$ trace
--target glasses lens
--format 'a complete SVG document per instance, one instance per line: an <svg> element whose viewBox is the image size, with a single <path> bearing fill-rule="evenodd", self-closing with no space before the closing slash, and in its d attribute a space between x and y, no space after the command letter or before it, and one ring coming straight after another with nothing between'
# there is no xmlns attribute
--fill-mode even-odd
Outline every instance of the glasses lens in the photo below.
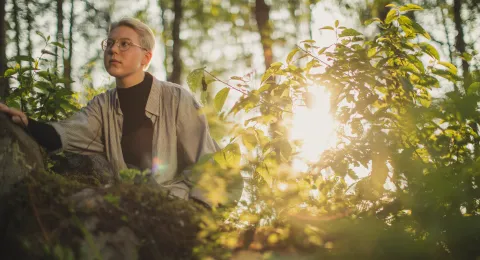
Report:
<svg viewBox="0 0 480 260"><path fill-rule="evenodd" d="M131 44L131 42L129 40L125 39L120 39L118 45L119 43L119 48L121 51L125 51L128 50Z"/></svg>

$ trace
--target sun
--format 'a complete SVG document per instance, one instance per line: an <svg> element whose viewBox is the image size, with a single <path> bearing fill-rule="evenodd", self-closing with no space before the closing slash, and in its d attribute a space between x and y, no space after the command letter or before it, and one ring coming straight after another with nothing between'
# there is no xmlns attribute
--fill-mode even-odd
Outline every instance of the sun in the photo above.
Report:
<svg viewBox="0 0 480 260"><path fill-rule="evenodd" d="M293 162L293 166L294 170L302 172L307 170L309 162L317 161L321 153L335 144L336 140L335 130L336 126L335 122L332 116L329 112L330 108L329 95L325 90L325 88L317 86L309 87L309 91L315 99L310 109L304 106L296 106L294 109L294 115L292 119L292 127L290 133L290 140L302 140L303 142L299 153Z"/></svg>

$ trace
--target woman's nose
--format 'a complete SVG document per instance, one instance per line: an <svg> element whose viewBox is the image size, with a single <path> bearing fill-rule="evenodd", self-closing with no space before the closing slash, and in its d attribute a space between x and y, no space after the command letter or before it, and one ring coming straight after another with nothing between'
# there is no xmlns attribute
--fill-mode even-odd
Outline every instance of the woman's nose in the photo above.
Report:
<svg viewBox="0 0 480 260"><path fill-rule="evenodd" d="M109 54L118 53L119 49L118 45L119 44L115 43L109 48L109 51L108 49Z"/></svg>

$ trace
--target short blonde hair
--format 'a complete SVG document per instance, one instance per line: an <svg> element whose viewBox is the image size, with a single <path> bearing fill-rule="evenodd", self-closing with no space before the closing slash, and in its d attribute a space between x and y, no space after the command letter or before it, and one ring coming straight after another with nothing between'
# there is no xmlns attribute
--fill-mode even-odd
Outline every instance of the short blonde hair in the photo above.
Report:
<svg viewBox="0 0 480 260"><path fill-rule="evenodd" d="M120 26L125 26L130 28L136 31L139 36L140 41L139 45L153 53L155 46L155 36L153 32L149 26L137 19L129 17L125 17L116 22L113 22L110 26L108 33L109 33L114 29ZM150 64L147 64L145 69L149 67Z"/></svg>

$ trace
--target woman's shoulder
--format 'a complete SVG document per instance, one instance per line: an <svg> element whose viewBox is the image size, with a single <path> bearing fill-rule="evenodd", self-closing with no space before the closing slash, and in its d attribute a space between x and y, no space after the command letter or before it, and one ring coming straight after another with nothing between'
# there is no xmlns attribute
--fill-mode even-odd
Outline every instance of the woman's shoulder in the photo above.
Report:
<svg viewBox="0 0 480 260"><path fill-rule="evenodd" d="M153 86L155 89L156 87L158 91L160 96L164 99L170 99L170 98L178 100L179 99L183 96L193 97L193 95L189 89L181 85L174 83L166 81L162 81L155 78L154 77Z"/></svg>

